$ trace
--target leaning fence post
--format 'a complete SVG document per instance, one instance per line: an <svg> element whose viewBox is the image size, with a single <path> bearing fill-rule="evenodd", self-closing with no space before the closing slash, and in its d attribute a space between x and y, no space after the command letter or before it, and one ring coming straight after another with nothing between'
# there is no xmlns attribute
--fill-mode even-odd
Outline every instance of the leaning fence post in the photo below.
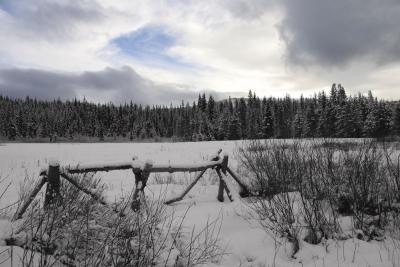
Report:
<svg viewBox="0 0 400 267"><path fill-rule="evenodd" d="M46 182L47 180L45 176L42 176L38 183L33 190L30 195L26 198L24 203L20 206L16 212L13 217L13 221L17 220L22 218L22 216L25 212L34 199L41 189Z"/></svg>
<svg viewBox="0 0 400 267"><path fill-rule="evenodd" d="M217 168L216 171L219 178L219 189L217 199L221 202L223 202L224 201L223 192L225 190L230 201L232 202L233 200L232 196L228 187L225 181L222 176L219 168Z"/></svg>
<svg viewBox="0 0 400 267"><path fill-rule="evenodd" d="M46 207L50 204L54 203L55 201L59 200L60 196L60 170L59 163L55 161L49 164L49 167L47 175L47 185L44 204L44 207Z"/></svg>
<svg viewBox="0 0 400 267"><path fill-rule="evenodd" d="M225 154L224 153L223 158L221 165L221 171L222 171L225 176L227 171L228 165L228 156L229 155Z"/></svg>
<svg viewBox="0 0 400 267"><path fill-rule="evenodd" d="M142 170L138 173L134 173L135 175L135 181L136 187L132 198L131 209L134 211L138 211L140 208L140 201L139 194L141 191L143 195L144 193L144 189L147 183L148 178L151 172L151 167L152 169L153 163L150 161L146 161L144 166Z"/></svg>

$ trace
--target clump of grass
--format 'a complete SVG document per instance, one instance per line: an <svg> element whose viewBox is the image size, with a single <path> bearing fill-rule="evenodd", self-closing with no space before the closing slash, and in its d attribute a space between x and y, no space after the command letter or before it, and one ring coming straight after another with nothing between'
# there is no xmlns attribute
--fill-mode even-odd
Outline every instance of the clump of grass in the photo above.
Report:
<svg viewBox="0 0 400 267"><path fill-rule="evenodd" d="M340 150L347 151L352 150L358 147L360 144L359 142L343 141L326 140L322 142L311 145L316 148L326 148L336 150Z"/></svg>
<svg viewBox="0 0 400 267"><path fill-rule="evenodd" d="M152 175L155 184L171 184L176 183L176 181L173 175L174 174L169 174L165 175L157 173L153 174L155 175Z"/></svg>

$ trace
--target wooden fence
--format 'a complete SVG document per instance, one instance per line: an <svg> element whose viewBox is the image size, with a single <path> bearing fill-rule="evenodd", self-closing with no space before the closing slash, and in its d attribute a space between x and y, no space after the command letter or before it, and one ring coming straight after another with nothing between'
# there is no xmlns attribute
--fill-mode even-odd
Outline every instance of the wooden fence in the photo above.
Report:
<svg viewBox="0 0 400 267"><path fill-rule="evenodd" d="M231 176L238 184L240 188L240 196L243 197L249 196L250 192L246 186L228 166L228 155L220 156L222 150L220 149L216 154L211 157L211 160L195 164L155 164L150 161L140 162L135 158L129 162L110 164L68 166L60 167L59 163L55 162L50 163L47 169L40 173L41 178L38 184L20 207L15 214L14 219L21 218L38 193L45 184L47 184L44 203L45 208L51 204L55 204L59 201L62 201L60 197L60 188L61 184L60 179L64 179L83 192L89 195L103 205L108 205L101 196L91 190L80 184L79 180L74 176L75 174L119 170L126 170L131 169L135 177L135 188L132 199L131 208L136 212L140 207L140 194L143 194L145 188L149 177L151 173L200 172L191 184L178 196L165 201L165 204L170 204L183 199L186 194L190 191L208 169L212 169L216 171L219 179L219 186L217 199L222 202L224 201L224 190L231 202L233 200L230 190L222 174Z"/></svg>

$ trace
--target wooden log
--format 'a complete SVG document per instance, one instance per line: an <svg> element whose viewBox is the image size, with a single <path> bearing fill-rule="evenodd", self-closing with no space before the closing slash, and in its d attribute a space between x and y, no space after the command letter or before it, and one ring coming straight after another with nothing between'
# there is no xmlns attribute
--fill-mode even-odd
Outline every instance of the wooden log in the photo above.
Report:
<svg viewBox="0 0 400 267"><path fill-rule="evenodd" d="M201 171L219 166L223 162L217 158L216 161L208 161L195 164L173 164L175 165L167 164L153 164L149 171L150 172L170 173L179 172L194 172ZM119 163L107 165L103 166L85 165L74 167L66 167L65 170L72 174L81 173L93 172L104 171L106 172L114 170L122 170L131 169L134 173L142 171L144 164L139 162L133 163Z"/></svg>
<svg viewBox="0 0 400 267"><path fill-rule="evenodd" d="M69 182L81 191L86 194L89 195L98 202L103 205L108 206L108 205L101 196L79 184L79 182L74 178L63 172L61 172L60 175Z"/></svg>
<svg viewBox="0 0 400 267"><path fill-rule="evenodd" d="M49 166L47 178L47 185L44 204L45 207L48 207L48 205L55 203L60 200L61 195L60 194L60 170L59 163L57 162L51 162Z"/></svg>
<svg viewBox="0 0 400 267"><path fill-rule="evenodd" d="M223 184L221 179L219 179L218 195L217 196L218 201L223 202L224 202L224 197L223 192L224 194L224 189Z"/></svg>
<svg viewBox="0 0 400 267"><path fill-rule="evenodd" d="M193 164L177 164L173 165L167 164L161 164L153 165L153 166L150 171L153 172L164 173L185 172L197 172L205 170L219 166L221 164L222 160L221 161L201 162L203 163Z"/></svg>
<svg viewBox="0 0 400 267"><path fill-rule="evenodd" d="M194 180L182 193L180 196L173 198L164 202L166 204L171 204L178 201L181 201L184 197L193 187L196 184L206 171L207 170L203 170Z"/></svg>
<svg viewBox="0 0 400 267"><path fill-rule="evenodd" d="M131 209L134 211L138 211L140 208L140 198L139 193L141 192L143 196L144 194L144 189L147 183L148 178L151 172L152 164L152 162L148 161L147 161L144 166L143 170L142 170L138 172L134 172L135 176L135 181L136 187L132 198Z"/></svg>
<svg viewBox="0 0 400 267"><path fill-rule="evenodd" d="M147 181L153 168L153 163L150 161L146 161L146 162L143 169L141 177L142 179L142 184L141 191L144 191L145 186L147 185Z"/></svg>
<svg viewBox="0 0 400 267"><path fill-rule="evenodd" d="M45 176L42 176L38 183L29 196L21 206L16 212L14 215L12 220L14 221L22 218L23 215L29 206L32 202L43 186L46 182L47 180Z"/></svg>
<svg viewBox="0 0 400 267"><path fill-rule="evenodd" d="M222 151L222 149L219 149L216 153L215 155L211 156L211 158L210 162L203 163L203 165L202 166L206 168L200 169L201 172L194 180L184 191L180 196L173 198L164 202L166 204L170 204L183 199L186 194L190 191L203 175L207 169L216 167L220 166L220 165L222 162L219 157L219 155Z"/></svg>
<svg viewBox="0 0 400 267"><path fill-rule="evenodd" d="M224 200L223 195L223 191L225 190L230 201L232 202L233 200L231 193L224 179L223 178L219 169L216 169L216 171L218 175L220 181L219 186L219 188L218 197L217 197L220 202L223 202Z"/></svg>
<svg viewBox="0 0 400 267"><path fill-rule="evenodd" d="M227 167L227 171L235 181L239 184L240 188L239 196L240 195L242 197L246 197L250 196L250 192L247 187L237 176L229 167Z"/></svg>
<svg viewBox="0 0 400 267"><path fill-rule="evenodd" d="M139 192L141 191L142 182L141 181L141 172L136 172L135 174L134 172L135 178L135 189L132 198L131 209L134 211L138 211L140 208Z"/></svg>
<svg viewBox="0 0 400 267"><path fill-rule="evenodd" d="M226 173L228 166L228 155L226 154L224 154L223 157L220 167L222 172L223 172L224 175L226 175Z"/></svg>
<svg viewBox="0 0 400 267"><path fill-rule="evenodd" d="M126 162L122 163L118 163L105 165L99 166L101 165L84 165L73 167L69 166L64 168L66 169L65 170L72 174L103 171L106 172L114 170L121 170L132 169L132 163L130 162Z"/></svg>

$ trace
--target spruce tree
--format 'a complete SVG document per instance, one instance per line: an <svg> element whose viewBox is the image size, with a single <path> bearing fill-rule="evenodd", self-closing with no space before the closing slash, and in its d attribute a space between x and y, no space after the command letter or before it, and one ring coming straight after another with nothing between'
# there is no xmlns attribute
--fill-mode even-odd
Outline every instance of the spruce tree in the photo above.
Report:
<svg viewBox="0 0 400 267"><path fill-rule="evenodd" d="M229 132L228 139L231 140L237 140L241 138L241 132L239 119L237 115L235 114L234 114L229 121Z"/></svg>
<svg viewBox="0 0 400 267"><path fill-rule="evenodd" d="M376 137L377 130L377 106L374 105L369 108L369 112L366 117L366 119L364 123L363 132L363 136L366 137Z"/></svg>
<svg viewBox="0 0 400 267"><path fill-rule="evenodd" d="M342 137L346 138L351 137L356 137L357 129L356 118L356 114L354 114L355 111L352 106L350 102L347 102L338 107L336 125L336 136L338 137Z"/></svg>
<svg viewBox="0 0 400 267"><path fill-rule="evenodd" d="M274 120L272 112L270 107L268 106L267 105L264 109L264 111L262 123L262 138L269 139L267 138L272 138L274 134Z"/></svg>
<svg viewBox="0 0 400 267"><path fill-rule="evenodd" d="M334 85L333 83L331 88L330 95L330 99L329 99L331 103L333 103L335 106L337 103L337 95L338 91L337 90L335 82Z"/></svg>
<svg viewBox="0 0 400 267"><path fill-rule="evenodd" d="M208 119L210 122L214 121L215 117L215 111L216 113L215 106L215 101L211 94L209 97L209 100L207 105L207 109Z"/></svg>
<svg viewBox="0 0 400 267"><path fill-rule="evenodd" d="M316 137L316 133L318 122L318 117L315 111L315 109L313 105L310 105L307 110L305 118L304 129L304 136L307 137Z"/></svg>
<svg viewBox="0 0 400 267"><path fill-rule="evenodd" d="M360 94L356 97L347 96L343 85L333 84L328 98L323 91L312 98L293 99L289 97L261 99L253 92L249 91L248 98L231 99L215 102L211 94L207 101L204 93L200 94L198 100L191 105L169 106L144 106L132 103L117 105L111 103L96 104L76 99L72 101L44 101L27 99L12 99L0 96L0 137L13 139L22 138L50 137L55 134L63 138L74 138L80 136L98 137L107 136L136 138L163 137L177 137L181 140L226 139L268 138L272 137L281 138L306 136L311 137L361 137L381 137L391 134L400 135L400 103L390 101L378 102L370 91L367 97ZM391 129L388 130L389 120Z"/></svg>
<svg viewBox="0 0 400 267"><path fill-rule="evenodd" d="M338 84L337 95L337 102L339 105L343 105L346 101L347 100L347 96L344 88L341 84Z"/></svg>
<svg viewBox="0 0 400 267"><path fill-rule="evenodd" d="M335 102L329 101L325 111L326 113L326 119L325 123L326 137L337 137L336 132L336 127L335 127L337 119L336 108L336 107L334 103Z"/></svg>
<svg viewBox="0 0 400 267"><path fill-rule="evenodd" d="M244 139L248 138L247 125L248 124L247 117L247 106L245 101L244 98L241 98L240 97L238 109L237 107L239 120L241 127L241 135L243 139Z"/></svg>
<svg viewBox="0 0 400 267"><path fill-rule="evenodd" d="M392 133L397 136L400 136L400 103L397 103L394 110L392 117Z"/></svg>
<svg viewBox="0 0 400 267"><path fill-rule="evenodd" d="M299 113L296 113L293 124L293 137L296 138L301 138L303 135L304 122L303 121L303 115L301 112L297 112Z"/></svg>
<svg viewBox="0 0 400 267"><path fill-rule="evenodd" d="M9 140L12 140L10 141L16 140L17 132L16 128L14 124L10 123L8 128L7 135L9 136L7 136Z"/></svg>
<svg viewBox="0 0 400 267"><path fill-rule="evenodd" d="M376 117L377 121L376 137L378 138L382 138L389 135L390 131L390 113L387 108L385 104L386 103L380 102L378 105L377 113Z"/></svg>

